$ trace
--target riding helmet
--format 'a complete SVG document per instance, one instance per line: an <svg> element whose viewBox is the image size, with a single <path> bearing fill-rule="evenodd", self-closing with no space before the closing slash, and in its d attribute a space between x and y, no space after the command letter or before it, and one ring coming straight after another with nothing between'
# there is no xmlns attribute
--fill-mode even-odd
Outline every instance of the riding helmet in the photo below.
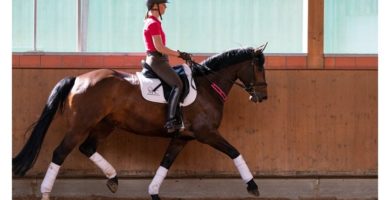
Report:
<svg viewBox="0 0 390 200"><path fill-rule="evenodd" d="M153 8L154 4L169 3L167 0L146 0L146 5L149 11L150 10Z"/></svg>

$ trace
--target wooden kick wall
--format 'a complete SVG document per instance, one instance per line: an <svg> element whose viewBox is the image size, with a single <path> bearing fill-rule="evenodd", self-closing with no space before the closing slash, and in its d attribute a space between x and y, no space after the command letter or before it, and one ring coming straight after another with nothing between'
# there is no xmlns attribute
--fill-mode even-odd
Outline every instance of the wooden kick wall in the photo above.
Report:
<svg viewBox="0 0 390 200"><path fill-rule="evenodd" d="M243 155L253 173L257 176L377 176L377 121L377 57L368 56L348 57L344 56L324 57L324 65L322 69L310 69L307 65L307 57L296 55L289 56L275 55L267 55L267 79L269 86L269 96L267 101L257 104L249 102L247 93L238 88L234 87L226 103L223 122L220 129L223 134ZM51 90L57 82L65 76L80 74L99 67L90 65L94 63L102 67L131 72L139 70L137 64L143 56L121 55L37 55L13 54L13 133L13 156L19 151L27 138L25 131L39 116ZM99 148L99 152L109 160L122 177L129 176L134 177L152 176L157 168L169 141L165 139L143 137L116 130ZM224 177L239 176L232 161L225 155L195 141L189 144L179 156L170 171L169 176ZM56 117L47 135L40 155L34 167L27 176L42 176L51 160L52 152L62 139L66 127L61 117ZM85 157L76 148L66 160L60 172L60 176L68 177L103 176L99 170ZM202 55L195 58L201 60Z"/></svg>

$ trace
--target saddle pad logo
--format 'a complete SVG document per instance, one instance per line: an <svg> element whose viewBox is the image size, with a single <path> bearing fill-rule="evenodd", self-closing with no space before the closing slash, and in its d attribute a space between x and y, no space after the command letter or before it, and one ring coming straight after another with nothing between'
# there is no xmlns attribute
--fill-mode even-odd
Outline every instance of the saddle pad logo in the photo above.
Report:
<svg viewBox="0 0 390 200"><path fill-rule="evenodd" d="M160 96L160 94L153 90L156 88L148 87L147 90L147 95L156 96Z"/></svg>

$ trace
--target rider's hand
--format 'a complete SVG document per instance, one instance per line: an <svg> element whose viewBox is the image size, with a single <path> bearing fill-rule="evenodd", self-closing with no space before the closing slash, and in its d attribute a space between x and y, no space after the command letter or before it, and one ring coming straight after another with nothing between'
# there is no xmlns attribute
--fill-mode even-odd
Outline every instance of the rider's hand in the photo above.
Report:
<svg viewBox="0 0 390 200"><path fill-rule="evenodd" d="M192 60L191 55L191 54L184 52L182 52L178 50L179 56L178 57L186 61L188 61Z"/></svg>

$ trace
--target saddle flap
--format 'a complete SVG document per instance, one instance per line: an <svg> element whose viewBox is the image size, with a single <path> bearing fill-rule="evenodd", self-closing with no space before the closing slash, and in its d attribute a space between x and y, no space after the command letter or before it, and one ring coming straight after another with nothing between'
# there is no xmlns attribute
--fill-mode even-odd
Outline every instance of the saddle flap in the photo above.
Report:
<svg viewBox="0 0 390 200"><path fill-rule="evenodd" d="M148 64L143 60L141 62L143 68L141 72L137 72L137 76L139 77L141 88L142 93L144 98L151 101L161 103L166 103L171 91L171 87L163 81L156 75ZM178 65L173 67L174 71L178 74L183 83L183 92L180 101L184 107L185 106L191 104L195 100L196 96L196 88L194 85L194 81L192 78L191 69L186 65ZM193 83L190 85L190 81ZM156 100L160 98L163 99ZM161 95L161 97L157 97Z"/></svg>

